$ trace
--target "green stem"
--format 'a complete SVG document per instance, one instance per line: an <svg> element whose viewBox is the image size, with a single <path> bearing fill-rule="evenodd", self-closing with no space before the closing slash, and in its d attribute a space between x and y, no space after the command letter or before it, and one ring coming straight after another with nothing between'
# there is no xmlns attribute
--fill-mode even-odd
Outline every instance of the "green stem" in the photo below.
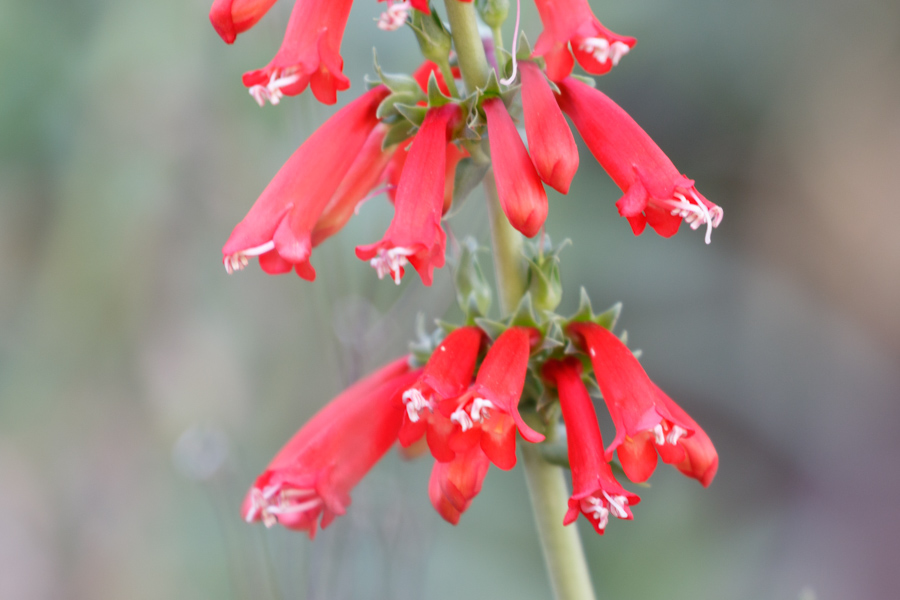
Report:
<svg viewBox="0 0 900 600"><path fill-rule="evenodd" d="M460 97L452 71L449 62L446 58L445 60L437 62L438 66L452 96L456 98Z"/></svg>
<svg viewBox="0 0 900 600"><path fill-rule="evenodd" d="M568 490L562 468L544 461L536 445L522 442L519 446L540 540L554 595L557 600L594 600L595 596L577 527L573 526L563 527L562 520L568 509ZM493 171L489 171L485 178L485 184L491 228L496 278L502 314L508 314L516 307L525 290L525 268L521 253L523 238L509 223L499 203Z"/></svg>
<svg viewBox="0 0 900 600"><path fill-rule="evenodd" d="M507 315L515 309L526 290L526 266L522 255L523 236L511 226L500 205L493 170L489 170L485 177L484 182L490 223L495 272L501 311L502 315Z"/></svg>
<svg viewBox="0 0 900 600"><path fill-rule="evenodd" d="M503 48L503 43L502 28L498 26L499 27L492 28L492 32L494 43L494 51L495 61L497 65L498 73L498 79L501 79L505 77L504 68L504 62L502 52Z"/></svg>
<svg viewBox="0 0 900 600"><path fill-rule="evenodd" d="M577 529L563 526L561 521L567 510L568 492L562 469L543 460L536 446L525 443L520 445L522 459L540 539L554 594L557 600L594 600L594 593ZM493 172L489 171L485 178L485 186L490 219L498 294L502 313L507 315L516 307L526 290L526 265L522 255L523 237L509 223L500 205ZM463 79L469 92L485 85L489 77L490 69L479 32L474 3L455 0L444 0Z"/></svg>
<svg viewBox="0 0 900 600"><path fill-rule="evenodd" d="M458 57L459 65L468 93L473 92L476 88L485 86L488 80L490 68L479 31L475 10L474 2L462 2L458 0L444 0L454 45Z"/></svg>

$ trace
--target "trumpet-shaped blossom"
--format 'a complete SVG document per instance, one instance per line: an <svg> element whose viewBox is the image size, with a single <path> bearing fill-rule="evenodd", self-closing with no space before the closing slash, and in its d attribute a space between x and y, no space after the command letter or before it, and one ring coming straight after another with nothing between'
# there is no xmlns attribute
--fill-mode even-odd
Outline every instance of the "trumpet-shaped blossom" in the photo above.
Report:
<svg viewBox="0 0 900 600"><path fill-rule="evenodd" d="M694 230L706 224L706 244L710 243L712 229L719 225L723 216L723 210L700 194L694 186L694 181L679 173L671 161L640 126L620 107L603 93L573 78L567 78L558 83L561 92L559 105L570 117L596 159L625 194L616 203L620 215L627 218L635 234L640 234L648 223L663 238L675 235L684 219Z"/></svg>
<svg viewBox="0 0 900 600"><path fill-rule="evenodd" d="M211 22L216 31L226 43L231 44L236 40L237 35L252 28L266 13L277 0L215 0L211 8L209 16Z"/></svg>
<svg viewBox="0 0 900 600"><path fill-rule="evenodd" d="M394 217L382 240L376 243L355 248L360 259L369 261L381 278L388 275L399 285L406 264L412 264L426 285L431 285L433 269L443 267L446 236L440 224L444 200L447 146L451 130L461 117L461 110L454 103L429 110L414 140L403 168L396 192Z"/></svg>
<svg viewBox="0 0 900 600"><path fill-rule="evenodd" d="M260 106L264 105L266 100L276 105L284 95L292 96L302 93L308 85L317 99L326 104L335 104L336 92L349 89L350 81L342 74L343 62L340 52L342 38L353 0L332 0L325 2L318 0L296 0L287 27L282 46L269 64L262 69L245 73L243 77L243 83Z"/></svg>
<svg viewBox="0 0 900 600"><path fill-rule="evenodd" d="M487 119L487 126L492 162L500 204L511 225L528 238L536 235L544 223L548 210L547 198L540 178L521 139L514 123L505 106L500 98L491 98L484 101L483 106Z"/></svg>
<svg viewBox="0 0 900 600"><path fill-rule="evenodd" d="M443 402L457 398L468 389L472 381L478 356L485 337L479 327L465 326L452 331L434 350L417 382L402 394L401 400L406 411L399 434L399 441L403 447L408 447L425 435L432 453L438 460L446 462L452 460L456 454L447 446L446 439L452 430L453 422L435 409Z"/></svg>
<svg viewBox="0 0 900 600"><path fill-rule="evenodd" d="M653 383L631 351L610 331L593 323L573 323L568 329L590 357L594 373L616 429L616 437L606 450L607 460L616 450L623 469L630 480L641 483L649 478L657 466L657 452L665 463L675 465L685 474L700 481L706 487L714 477L718 462L716 451L705 434L692 441L702 430L683 410Z"/></svg>
<svg viewBox="0 0 900 600"><path fill-rule="evenodd" d="M574 137L556 101L553 92L539 67L532 62L522 61L520 65L522 81L522 103L526 134L532 159L537 172L543 181L563 194L567 194L572 179L578 169L579 157Z"/></svg>
<svg viewBox="0 0 900 600"><path fill-rule="evenodd" d="M470 506L473 498L480 492L484 478L489 470L490 462L480 447L475 445L449 462L435 461L429 482L429 496L433 506L444 519L454 525L458 523L462 513Z"/></svg>
<svg viewBox="0 0 900 600"><path fill-rule="evenodd" d="M242 505L242 515L247 522L261 520L269 527L277 523L290 529L307 531L312 538L321 519L321 527L326 528L335 517L344 514L350 502L349 492L387 451L395 440L402 421L403 410L394 397L419 377L419 371L411 371L405 356L389 364L347 389L315 415L280 451L250 489Z"/></svg>
<svg viewBox="0 0 900 600"><path fill-rule="evenodd" d="M587 0L535 0L544 28L536 43L534 50L535 56L543 56L547 61L549 76L555 81L569 74L572 70L573 60L569 50L569 45L579 63L587 72L597 75L606 74L636 43L636 39L616 34L602 25L593 14Z"/></svg>
<svg viewBox="0 0 900 600"><path fill-rule="evenodd" d="M383 178L387 166L397 149L396 145L384 150L381 145L389 129L387 125L379 123L372 131L331 199L319 218L312 233L312 242L313 248L341 229L357 211L360 205L383 190L372 191Z"/></svg>
<svg viewBox="0 0 900 600"><path fill-rule="evenodd" d="M505 470L513 468L516 463L515 445L517 428L523 438L531 442L540 442L544 440L544 436L530 428L521 417L518 406L527 373L532 338L540 337L536 330L522 327L511 327L501 334L490 347L479 369L474 383L468 391L458 398L441 402L439 409L454 424L446 443L456 456L466 454L473 446L479 446L486 456L498 467Z"/></svg>
<svg viewBox="0 0 900 600"><path fill-rule="evenodd" d="M269 274L285 273L294 268L303 279L314 280L315 272L309 261L313 243L313 233L323 212L329 205L378 123L375 113L378 105L389 91L380 86L371 90L336 113L301 145L274 177L245 217L233 230L223 249L223 262L228 273L241 269L248 264L249 257L258 256L261 268ZM324 227L332 231L341 220L334 211ZM320 229L319 241L324 238Z"/></svg>
<svg viewBox="0 0 900 600"><path fill-rule="evenodd" d="M580 512L589 520L597 533L602 535L608 522L610 514L620 519L633 519L630 507L640 503L639 497L623 488L616 480L603 450L603 442L592 401L581 378L581 363L574 356L561 360L548 361L543 368L543 377L557 387L560 405L566 425L568 454L572 475L573 493L569 500L569 509L564 519L564 526L574 522Z"/></svg>

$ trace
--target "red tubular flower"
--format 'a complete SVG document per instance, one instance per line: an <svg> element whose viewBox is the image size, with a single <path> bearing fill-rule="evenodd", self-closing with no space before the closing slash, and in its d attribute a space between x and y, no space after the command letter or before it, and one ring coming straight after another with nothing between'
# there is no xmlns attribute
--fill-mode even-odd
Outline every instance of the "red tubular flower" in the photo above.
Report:
<svg viewBox="0 0 900 600"><path fill-rule="evenodd" d="M425 435L432 453L438 460L446 462L452 460L455 455L445 441L452 428L452 422L435 410L442 401L454 399L463 394L471 384L480 350L485 337L479 327L465 326L452 331L436 348L429 359L419 380L402 394L401 399L406 411L398 437L402 447L408 447Z"/></svg>
<svg viewBox="0 0 900 600"><path fill-rule="evenodd" d="M573 493L569 500L569 509L564 519L564 526L574 522L580 512L589 520L598 534L603 534L610 514L620 519L634 519L630 507L640 503L639 497L623 488L616 480L604 455L602 438L592 401L581 379L581 365L577 358L569 357L563 360L548 361L543 368L543 376L557 387L561 407L566 425L569 463L571 468L573 485Z"/></svg>
<svg viewBox="0 0 900 600"><path fill-rule="evenodd" d="M294 268L301 277L308 280L315 279L315 271L308 261L313 245L312 234L322 213L327 207L378 123L375 112L379 103L388 93L387 88L380 86L371 90L336 113L301 145L274 177L245 217L233 230L223 249L223 262L229 274L246 266L249 257L258 256L261 268L269 274L285 273ZM329 228L334 228L335 220L330 218Z"/></svg>
<svg viewBox="0 0 900 600"><path fill-rule="evenodd" d="M567 78L558 83L562 93L558 104L571 118L594 156L624 193L616 204L620 214L628 219L635 234L640 234L648 222L659 235L670 237L676 233L683 219L694 229L706 224L706 244L710 243L712 229L718 226L723 216L723 210L700 194L694 186L694 181L679 173L671 161L646 133L626 112L603 93L573 78Z"/></svg>
<svg viewBox="0 0 900 600"><path fill-rule="evenodd" d="M266 13L277 0L215 0L211 8L209 16L211 22L216 31L226 43L231 44L235 41L237 35L252 28Z"/></svg>
<svg viewBox="0 0 900 600"><path fill-rule="evenodd" d="M572 68L572 57L568 49L569 42L579 64L588 72L597 75L606 74L636 43L636 39L616 34L602 25L593 14L587 0L535 0L544 28L535 45L534 55L546 57L551 78L568 75ZM550 63L554 63L552 69Z"/></svg>
<svg viewBox="0 0 900 600"><path fill-rule="evenodd" d="M578 168L579 158L575 141L571 131L540 68L532 62L523 61L519 64L522 80L522 102L526 134L533 163L542 180L565 195Z"/></svg>
<svg viewBox="0 0 900 600"><path fill-rule="evenodd" d="M652 382L631 351L610 331L593 323L573 323L568 329L590 356L596 378L616 429L616 437L605 452L608 460L616 449L622 466L629 479L635 482L643 482L651 476L657 464L657 451L665 463L674 464L685 474L708 486L715 474L718 463L716 451L702 429L673 401Z"/></svg>
<svg viewBox="0 0 900 600"><path fill-rule="evenodd" d="M483 106L487 119L488 138L490 142L493 166L499 199L502 209L513 227L529 238L538 233L546 218L548 210L547 198L539 176L518 133L516 127L505 106L500 98L492 98L484 101Z"/></svg>
<svg viewBox="0 0 900 600"><path fill-rule="evenodd" d="M544 436L530 428L523 420L518 410L518 405L527 373L532 337L540 337L536 330L522 327L513 327L508 329L494 341L480 367L475 381L470 390L458 398L442 402L439 408L442 414L455 424L447 440L448 447L458 456L466 453L474 446L478 446L497 467L506 470L513 468L516 464L515 443L516 427L524 438L532 443L544 441Z"/></svg>
<svg viewBox="0 0 900 600"><path fill-rule="evenodd" d="M387 451L395 441L404 410L393 398L419 377L419 371L410 371L407 358L403 357L389 364L347 389L319 412L285 445L251 487L242 505L242 515L247 522L261 520L269 527L278 523L290 529L305 530L313 537L320 518L322 528L326 528L335 517L343 514L350 503L349 492Z"/></svg>
<svg viewBox="0 0 900 600"><path fill-rule="evenodd" d="M370 193L383 177L385 170L397 147L393 146L386 150L382 150L382 143L389 129L387 125L379 123L372 131L343 180L319 218L312 234L312 246L316 246L342 228L362 203L368 198L380 192Z"/></svg>
<svg viewBox="0 0 900 600"><path fill-rule="evenodd" d="M261 107L267 100L276 105L283 95L293 96L302 93L309 84L316 99L326 104L335 104L336 92L349 89L350 81L342 74L343 60L340 54L341 41L353 0L332 0L325 2L318 0L296 0L281 48L269 64L265 68L245 73L242 81Z"/></svg>
<svg viewBox="0 0 900 600"><path fill-rule="evenodd" d="M491 463L479 446L473 446L466 452L458 456L450 462L442 462L436 461L433 467L429 483L429 496L434 507L444 519L454 525L458 523L462 513L469 507L473 498L480 492L482 484Z"/></svg>
<svg viewBox="0 0 900 600"><path fill-rule="evenodd" d="M410 263L416 269L425 285L431 285L433 269L443 267L446 236L440 224L444 199L446 152L449 134L462 114L456 104L447 105L429 110L422 125L415 137L399 181L395 203L395 215L383 239L376 243L355 248L359 259L370 261L381 279L388 274L398 285L404 272L404 265Z"/></svg>

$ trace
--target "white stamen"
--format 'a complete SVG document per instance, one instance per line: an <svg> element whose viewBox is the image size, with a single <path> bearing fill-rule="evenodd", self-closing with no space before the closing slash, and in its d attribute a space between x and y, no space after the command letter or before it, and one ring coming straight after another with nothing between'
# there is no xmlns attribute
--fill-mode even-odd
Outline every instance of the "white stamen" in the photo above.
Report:
<svg viewBox="0 0 900 600"><path fill-rule="evenodd" d="M617 66L622 57L630 51L630 47L622 41L615 41L611 46L609 52L610 59L612 62L613 66Z"/></svg>
<svg viewBox="0 0 900 600"><path fill-rule="evenodd" d="M462 407L460 407L451 415L450 420L459 424L463 432L467 431L467 430L472 428L474 425L473 421Z"/></svg>
<svg viewBox="0 0 900 600"><path fill-rule="evenodd" d="M417 388L410 388L403 393L402 400L406 407L409 420L414 423L419 421L419 412L426 408L432 412L434 408L434 403L430 400L425 398Z"/></svg>
<svg viewBox="0 0 900 600"><path fill-rule="evenodd" d="M609 60L610 49L610 45L607 39L600 37L595 37L591 38L583 38L578 45L578 50L590 53L597 62L604 63Z"/></svg>
<svg viewBox="0 0 900 600"><path fill-rule="evenodd" d="M673 198L662 202L665 208L669 210L671 215L681 217L694 231L702 225L707 224L705 239L706 244L710 244L712 229L718 226L723 216L723 210L717 206L710 210L698 197L695 192L690 191L694 203L689 200L681 193L677 192L673 194Z"/></svg>
<svg viewBox="0 0 900 600"><path fill-rule="evenodd" d="M666 440L669 444L676 445L681 437L687 433L687 431L679 426L675 424L672 429L667 436Z"/></svg>
<svg viewBox="0 0 900 600"><path fill-rule="evenodd" d="M223 262L227 273L231 275L234 271L241 270L249 264L249 257L253 257L261 255L275 248L274 241L269 241L259 246L243 250L224 257Z"/></svg>
<svg viewBox="0 0 900 600"><path fill-rule="evenodd" d="M513 39L511 52L513 69L509 78L501 79L500 82L505 85L509 85L516 79L517 71L517 40L519 31L521 11L521 0L517 0L517 8Z"/></svg>
<svg viewBox="0 0 900 600"><path fill-rule="evenodd" d="M655 437L655 441L657 445L662 445L666 443L665 435L661 422L653 428L653 432Z"/></svg>
<svg viewBox="0 0 900 600"><path fill-rule="evenodd" d="M248 523L255 520L258 513L266 527L271 527L277 523L277 515L302 512L316 508L322 504L322 500L313 489L281 489L280 485L274 485L261 491L255 488L251 495L251 507L245 519ZM277 500L273 500L277 493Z"/></svg>
<svg viewBox="0 0 900 600"><path fill-rule="evenodd" d="M293 69L286 70L274 69L271 74L268 84L258 84L250 87L248 91L260 107L264 106L267 99L273 105L277 105L284 94L280 89L293 84L300 80L300 75L293 72Z"/></svg>
<svg viewBox="0 0 900 600"><path fill-rule="evenodd" d="M395 2L388 0L388 7L386 11L382 13L377 21L378 28L384 31L394 31L403 26L406 22L408 18L409 12L413 7L409 1Z"/></svg>
<svg viewBox="0 0 900 600"><path fill-rule="evenodd" d="M613 514L615 516L620 519L624 519L628 518L628 514L625 508L628 504L628 499L624 496L610 496L606 491L602 491L603 495L607 500L609 509Z"/></svg>
<svg viewBox="0 0 900 600"><path fill-rule="evenodd" d="M630 51L630 47L622 41L616 41L611 44L606 38L598 37L593 38L583 38L578 45L578 50L590 53L600 64L612 61L612 66L616 66L624 55Z"/></svg>
<svg viewBox="0 0 900 600"><path fill-rule="evenodd" d="M476 398L473 399L470 411L471 417L474 422L480 422L490 417L489 409L495 408L494 404L489 400L482 398Z"/></svg>
<svg viewBox="0 0 900 600"><path fill-rule="evenodd" d="M602 501L598 498L592 496L582 499L581 504L582 511L587 515L591 516L598 521L597 526L598 529L603 530L608 524L609 510L604 506Z"/></svg>
<svg viewBox="0 0 900 600"><path fill-rule="evenodd" d="M383 279L386 275L390 275L395 284L399 285L401 280L401 274L400 269L408 264L407 257L413 255L414 251L408 248L400 247L395 247L388 250L383 249L379 249L377 255L370 260L370 265L375 269L379 279Z"/></svg>

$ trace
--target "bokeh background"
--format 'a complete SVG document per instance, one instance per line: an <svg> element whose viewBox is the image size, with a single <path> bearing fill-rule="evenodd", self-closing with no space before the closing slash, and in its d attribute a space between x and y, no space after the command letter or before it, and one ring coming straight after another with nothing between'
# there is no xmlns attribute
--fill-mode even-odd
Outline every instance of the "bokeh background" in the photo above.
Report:
<svg viewBox="0 0 900 600"><path fill-rule="evenodd" d="M354 257L353 246L378 240L392 213L383 198L369 203L344 231L313 253L320 278L312 285L293 276L267 277L255 266L229 278L221 267L220 248L232 228L293 149L334 110L305 95L259 110L240 84L240 73L266 64L279 45L291 3L284 1L231 48L220 41L207 21L208 0L0 0L0 598L15 600L157 598L365 599L546 598L550 596L522 473L491 470L482 492L456 529L440 521L427 500L428 459L407 463L392 453L356 490L351 511L316 539L242 523L237 512L244 490L284 441L340 388L404 350L420 310L429 320L446 314L453 295L446 272L427 290L412 276L396 288ZM719 475L709 490L660 467L632 522L613 522L603 538L581 529L601 599L895 598L900 551L898 460L900 456L900 201L900 5L893 0L636 1L591 3L604 24L641 42L599 86L629 111L727 216L708 247L687 227L669 241L648 232L636 239L612 206L620 194L582 146L580 171L568 198L552 194L548 234L575 242L564 254L565 310L573 309L582 284L600 307L624 301L622 320L649 373L703 425L721 452ZM358 0L342 48L353 86L341 104L362 89L375 44L385 70L411 70L418 60L411 32L381 33L372 22L384 5ZM453 233L486 235L480 191L448 223ZM532 3L524 2L522 26L533 41L540 29Z"/></svg>

